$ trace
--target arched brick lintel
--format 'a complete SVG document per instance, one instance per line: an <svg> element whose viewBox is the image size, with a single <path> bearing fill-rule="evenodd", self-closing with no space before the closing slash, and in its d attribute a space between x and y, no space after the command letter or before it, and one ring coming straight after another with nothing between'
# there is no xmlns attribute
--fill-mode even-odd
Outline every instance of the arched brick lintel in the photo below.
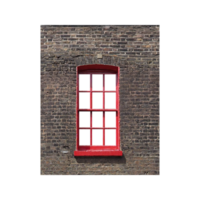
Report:
<svg viewBox="0 0 200 200"><path fill-rule="evenodd" d="M77 66L77 68L79 72L81 71L88 70L92 70L96 69L101 70L108 70L114 72L118 72L119 68L118 66L107 65L101 64L88 64L90 65L85 65Z"/></svg>

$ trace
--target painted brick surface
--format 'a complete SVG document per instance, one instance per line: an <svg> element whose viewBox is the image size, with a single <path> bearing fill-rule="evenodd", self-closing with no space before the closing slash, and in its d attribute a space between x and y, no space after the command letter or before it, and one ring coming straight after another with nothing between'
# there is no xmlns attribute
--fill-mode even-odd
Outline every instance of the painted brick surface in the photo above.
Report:
<svg viewBox="0 0 200 200"><path fill-rule="evenodd" d="M55 174L70 175L83 174L96 175L109 174L150 175L159 174L159 26L97 26L56 26L43 25L41 28L41 174ZM80 65L97 63L104 64L115 65L120 67L120 127L121 149L123 152L123 157L74 157L73 153L76 147L76 67ZM97 59L98 52L103 55L102 59Z"/></svg>

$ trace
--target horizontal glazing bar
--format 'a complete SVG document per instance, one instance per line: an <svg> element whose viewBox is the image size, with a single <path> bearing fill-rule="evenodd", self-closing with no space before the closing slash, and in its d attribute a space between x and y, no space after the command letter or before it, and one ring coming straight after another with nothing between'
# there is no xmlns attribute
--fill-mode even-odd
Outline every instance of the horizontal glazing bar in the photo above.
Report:
<svg viewBox="0 0 200 200"><path fill-rule="evenodd" d="M111 127L113 126L108 127L96 126L91 127L85 126L81 126L78 128L82 130L93 129L101 129L110 130L114 130L118 128L116 127Z"/></svg>
<svg viewBox="0 0 200 200"><path fill-rule="evenodd" d="M119 110L115 109L80 109L77 111L116 111L117 112Z"/></svg>
<svg viewBox="0 0 200 200"><path fill-rule="evenodd" d="M110 93L111 92L116 93L116 91L102 91L104 90L100 91L101 90L97 91L91 91L92 92L109 92ZM78 92L90 92L89 90L87 91L81 91L81 90Z"/></svg>

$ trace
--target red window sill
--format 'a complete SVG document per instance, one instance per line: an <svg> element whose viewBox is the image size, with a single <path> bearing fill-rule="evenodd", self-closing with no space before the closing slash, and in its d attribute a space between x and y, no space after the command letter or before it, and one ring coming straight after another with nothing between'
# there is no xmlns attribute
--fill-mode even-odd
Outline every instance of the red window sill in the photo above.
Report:
<svg viewBox="0 0 200 200"><path fill-rule="evenodd" d="M122 151L118 150L110 151L107 150L106 152L105 150L101 151L100 150L98 151L74 151L74 156L122 156L123 152L122 154Z"/></svg>

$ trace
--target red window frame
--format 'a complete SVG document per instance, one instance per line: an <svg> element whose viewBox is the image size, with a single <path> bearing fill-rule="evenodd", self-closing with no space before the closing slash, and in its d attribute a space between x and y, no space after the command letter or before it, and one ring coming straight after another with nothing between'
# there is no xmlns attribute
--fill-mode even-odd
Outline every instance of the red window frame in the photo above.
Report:
<svg viewBox="0 0 200 200"><path fill-rule="evenodd" d="M76 149L74 152L74 156L122 156L122 152L120 149L120 120L119 99L119 76L120 74L119 67L115 66L107 65L93 64L95 65L90 65L78 66L77 69L77 87L76 85L77 93L76 112L77 120L77 124L76 145ZM115 129L113 128L105 128L105 111L116 111L116 146L105 146L105 129ZM101 92L99 91L92 91L92 74L103 74L103 109L93 109L92 106L92 93L97 92ZM105 91L105 74L116 74L116 91ZM79 109L79 92L90 92L90 109ZM79 111L90 111L90 128L79 128ZM103 146L92 146L92 129L103 129L103 142ZM88 91L79 91L79 74L90 74L90 90ZM90 146L79 146L79 130L82 129L90 129ZM107 92L112 92L116 93L116 109L105 109L105 93ZM102 127L96 128L92 127L92 111L102 111L103 113L103 128Z"/></svg>

